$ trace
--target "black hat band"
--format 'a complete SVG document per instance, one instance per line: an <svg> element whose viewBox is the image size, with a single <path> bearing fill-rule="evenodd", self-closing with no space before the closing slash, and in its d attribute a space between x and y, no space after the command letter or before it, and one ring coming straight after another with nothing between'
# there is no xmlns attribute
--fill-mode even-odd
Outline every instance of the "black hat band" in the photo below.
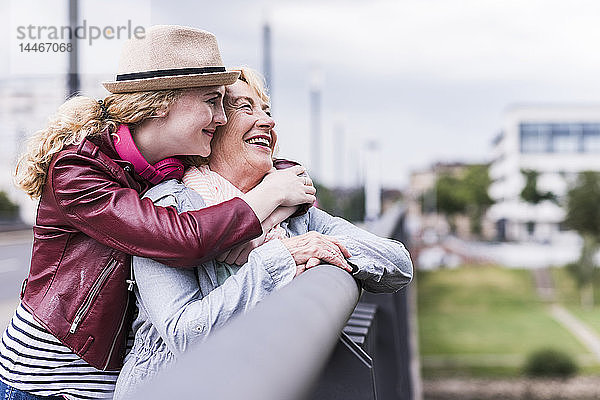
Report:
<svg viewBox="0 0 600 400"><path fill-rule="evenodd" d="M116 75L116 81L124 81L142 79L147 79L159 77L164 77L184 75L191 75L213 73L226 72L225 67L202 67L200 68L190 68L170 69L150 71L122 74Z"/></svg>

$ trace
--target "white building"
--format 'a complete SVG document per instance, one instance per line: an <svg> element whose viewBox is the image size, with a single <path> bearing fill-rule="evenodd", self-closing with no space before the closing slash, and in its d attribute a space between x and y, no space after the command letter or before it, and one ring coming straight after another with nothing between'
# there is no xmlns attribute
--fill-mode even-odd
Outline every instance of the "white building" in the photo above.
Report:
<svg viewBox="0 0 600 400"><path fill-rule="evenodd" d="M534 241L551 243L574 238L574 233L563 230L562 225L565 215L565 209L551 201L544 201L536 205L524 202L521 198L520 194L525 185L525 177L520 170L534 170L539 172L537 187L539 192L551 192L557 196L561 205L570 185L574 181L578 172L589 170L600 170L600 105L534 105L510 107L503 117L502 131L493 141L493 158L489 173L494 183L490 186L489 195L497 202L488 212L487 217L494 222L500 239L523 241Z"/></svg>

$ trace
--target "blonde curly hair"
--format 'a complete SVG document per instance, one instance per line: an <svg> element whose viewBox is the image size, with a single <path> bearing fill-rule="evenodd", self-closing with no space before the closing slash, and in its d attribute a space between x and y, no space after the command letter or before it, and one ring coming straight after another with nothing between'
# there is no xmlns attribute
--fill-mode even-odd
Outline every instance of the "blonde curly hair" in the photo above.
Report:
<svg viewBox="0 0 600 400"><path fill-rule="evenodd" d="M40 198L47 176L49 166L54 155L59 152L67 146L81 143L83 139L96 136L107 129L114 133L120 124L136 125L155 114L160 109L168 109L183 93L183 89L116 94L111 94L103 100L108 115L103 117L104 111L99 102L90 97L78 96L71 98L61 105L55 115L51 116L47 125L44 129L38 131L28 140L27 151L18 159L15 172L15 183L31 197L35 199ZM188 157L187 163L204 163L203 159L199 157Z"/></svg>

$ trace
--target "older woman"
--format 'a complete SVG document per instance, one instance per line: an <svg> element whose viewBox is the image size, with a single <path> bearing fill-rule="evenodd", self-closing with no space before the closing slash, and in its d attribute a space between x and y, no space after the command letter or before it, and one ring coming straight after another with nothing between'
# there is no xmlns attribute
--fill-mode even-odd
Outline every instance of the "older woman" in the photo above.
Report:
<svg viewBox="0 0 600 400"><path fill-rule="evenodd" d="M169 268L151 259L135 258L133 264L137 283L136 294L139 313L133 325L136 340L118 380L114 399L124 399L135 387L171 362L192 344L202 341L214 329L224 324L234 316L252 307L272 292L286 285L298 274L322 261L351 269L354 276L361 280L365 289L376 292L393 292L407 284L412 277L412 264L408 253L402 244L396 241L378 237L313 207L304 215L288 218L294 212L293 208L279 208L271 217L272 229L267 233L264 244L250 251L247 262L241 268L234 263L246 259L247 246L233 251L221 261L210 261L190 270ZM221 202L252 189L273 166L272 154L277 137L273 129L274 123L268 112L268 102L256 73L244 68L238 81L227 87L224 105L229 122L214 135L209 165L189 169L183 179L186 186L174 180L163 183L146 193L156 204L176 207L181 212Z"/></svg>

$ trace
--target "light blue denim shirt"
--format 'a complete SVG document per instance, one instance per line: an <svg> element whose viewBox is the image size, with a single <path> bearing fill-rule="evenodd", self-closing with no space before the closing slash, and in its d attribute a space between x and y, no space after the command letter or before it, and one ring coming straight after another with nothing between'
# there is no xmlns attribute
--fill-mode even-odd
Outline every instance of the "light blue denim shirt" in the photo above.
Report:
<svg viewBox="0 0 600 400"><path fill-rule="evenodd" d="M172 268L150 259L134 257L132 261L136 283L135 293L138 313L133 323L135 338L133 347L126 359L118 380L114 399L125 399L142 381L153 376L193 344L203 341L212 331L226 323L233 317L253 307L270 293L284 286L294 278L296 267L293 258L281 241L276 238L251 251L247 262L220 286L217 280L217 265L213 260L191 269ZM348 260L359 268L354 276L361 281L366 290L374 292L394 292L409 283L412 277L412 263L408 252L401 242L379 237L356 227L342 218L334 217L312 206L307 214L286 221L281 224L289 237L313 231L337 237L353 256ZM177 181L170 180L153 187L144 195L160 206L175 206L180 213L206 207L201 195Z"/></svg>

